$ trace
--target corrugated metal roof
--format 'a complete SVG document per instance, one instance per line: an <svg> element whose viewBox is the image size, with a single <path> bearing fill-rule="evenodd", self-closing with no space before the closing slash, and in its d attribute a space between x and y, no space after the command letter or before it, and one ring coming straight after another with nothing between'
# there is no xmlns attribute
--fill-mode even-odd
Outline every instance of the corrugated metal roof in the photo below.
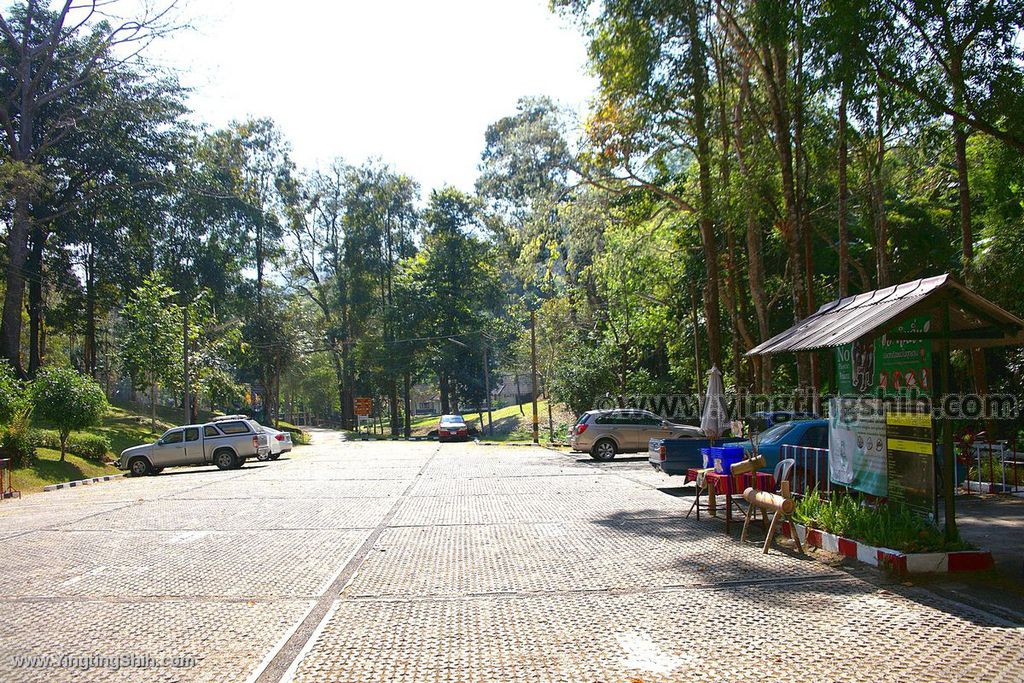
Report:
<svg viewBox="0 0 1024 683"><path fill-rule="evenodd" d="M747 352L748 356L813 350L843 345L864 337L873 337L885 332L910 314L923 314L946 299L951 304L951 329L958 331L972 330L995 325L1007 328L1006 334L1001 338L987 339L952 340L953 347L971 347L1024 344L1024 322L991 302L956 282L949 274L922 279L833 301L822 306L816 313Z"/></svg>

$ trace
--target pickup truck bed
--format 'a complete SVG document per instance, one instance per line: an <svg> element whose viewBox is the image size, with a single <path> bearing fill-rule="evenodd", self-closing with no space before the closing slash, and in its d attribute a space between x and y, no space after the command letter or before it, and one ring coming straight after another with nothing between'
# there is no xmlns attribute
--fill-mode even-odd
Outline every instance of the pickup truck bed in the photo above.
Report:
<svg viewBox="0 0 1024 683"><path fill-rule="evenodd" d="M654 469L671 476L679 475L685 476L689 468L703 467L703 460L700 449L715 445L721 445L731 443L742 443L743 439L717 439L713 445L709 439L682 438L680 439L653 439L649 440L648 458L649 462Z"/></svg>

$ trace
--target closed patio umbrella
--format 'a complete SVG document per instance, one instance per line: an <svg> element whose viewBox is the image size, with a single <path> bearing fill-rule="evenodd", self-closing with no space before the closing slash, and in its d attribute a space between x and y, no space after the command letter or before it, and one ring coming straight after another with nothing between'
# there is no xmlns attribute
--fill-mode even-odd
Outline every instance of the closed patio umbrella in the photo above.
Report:
<svg viewBox="0 0 1024 683"><path fill-rule="evenodd" d="M721 437L729 427L729 417L726 405L722 375L717 367L713 367L709 374L708 388L704 401L700 426L701 430L712 442Z"/></svg>

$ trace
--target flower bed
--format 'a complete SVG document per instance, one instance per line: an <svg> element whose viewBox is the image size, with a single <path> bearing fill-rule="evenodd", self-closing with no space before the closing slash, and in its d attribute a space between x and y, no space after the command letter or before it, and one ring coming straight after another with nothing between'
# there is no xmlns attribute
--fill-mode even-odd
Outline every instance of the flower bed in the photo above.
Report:
<svg viewBox="0 0 1024 683"><path fill-rule="evenodd" d="M872 505L864 496L838 493L831 501L822 500L815 490L798 501L794 515L794 524L800 540L810 546L856 559L867 564L887 568L897 573L918 573L986 570L993 566L990 552L975 550L959 538L947 540L941 529L902 506L890 504Z"/></svg>
<svg viewBox="0 0 1024 683"><path fill-rule="evenodd" d="M889 548L905 553L928 553L972 550L970 546L959 538L947 540L941 529L902 505L890 504L873 504L864 495L837 493L829 500L822 499L815 490L797 501L793 519L804 526L847 538L856 539L871 546Z"/></svg>

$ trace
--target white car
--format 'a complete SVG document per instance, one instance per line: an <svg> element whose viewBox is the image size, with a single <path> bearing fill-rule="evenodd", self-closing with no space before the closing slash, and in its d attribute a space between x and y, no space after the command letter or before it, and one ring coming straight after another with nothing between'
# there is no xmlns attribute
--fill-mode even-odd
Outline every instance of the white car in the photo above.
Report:
<svg viewBox="0 0 1024 683"><path fill-rule="evenodd" d="M263 426L263 431L267 434L270 451L264 456L259 459L263 461L268 460L276 460L284 453L291 452L293 445L290 433L276 430L270 427Z"/></svg>

